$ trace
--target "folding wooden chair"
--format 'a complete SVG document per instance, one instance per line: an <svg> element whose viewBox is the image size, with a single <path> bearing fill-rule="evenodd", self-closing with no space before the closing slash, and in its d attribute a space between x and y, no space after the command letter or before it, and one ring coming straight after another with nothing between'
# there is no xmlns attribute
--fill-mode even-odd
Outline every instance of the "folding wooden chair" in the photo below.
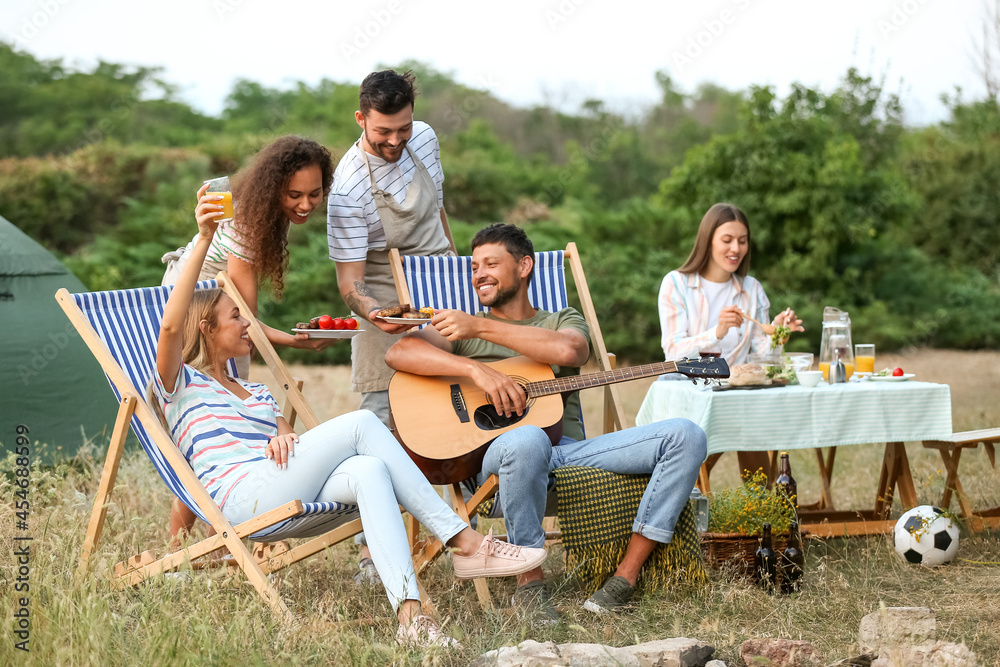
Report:
<svg viewBox="0 0 1000 667"><path fill-rule="evenodd" d="M106 513L130 425L163 481L192 511L215 529L216 535L157 559L148 551L114 566L113 580L120 587L135 585L148 577L176 569L186 561L193 563L224 546L271 609L291 621L293 616L266 575L305 558L362 531L357 506L345 504L292 502L234 527L230 524L203 486L146 401L144 390L154 371L156 344L164 307L172 287L153 287L109 292L73 294L62 288L55 297L102 367L121 403L85 539L77 575L84 576L102 533ZM317 419L302 397L295 382L282 366L272 368L280 380L288 382L284 388L308 427L316 425ZM252 554L243 541L244 537L264 544L302 536L315 538L293 548L283 544L257 548ZM251 319L251 335L260 350L266 347L280 365L260 327ZM197 283L200 289L217 286L215 280Z"/></svg>
<svg viewBox="0 0 1000 667"><path fill-rule="evenodd" d="M416 306L462 310L471 314L487 310L479 302L472 283L471 256L449 257L402 256L397 250L391 250L390 257L399 302ZM600 371L614 370L615 360L607 351L576 244L571 242L564 250L535 253L534 271L528 290L532 306L554 312L569 306L565 266L568 261L579 299L582 313L590 329L591 344ZM494 496L498 487L498 478L493 474L468 501L464 500L459 483L450 485L448 492L455 511L467 522L480 506ZM617 385L604 385L604 433L623 429L625 424L624 412ZM417 540L419 526L411 519L409 528L414 550L414 564L419 572L442 552L442 544L433 538L422 542ZM481 604L488 608L492 604L488 588L483 580L476 580L475 584ZM548 518L545 525L547 538L557 538L552 519Z"/></svg>

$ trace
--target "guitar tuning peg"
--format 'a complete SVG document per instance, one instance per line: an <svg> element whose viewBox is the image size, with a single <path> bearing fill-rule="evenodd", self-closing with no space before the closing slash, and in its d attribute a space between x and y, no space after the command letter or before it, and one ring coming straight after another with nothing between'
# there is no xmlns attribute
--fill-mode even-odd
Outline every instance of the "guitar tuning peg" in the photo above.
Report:
<svg viewBox="0 0 1000 667"><path fill-rule="evenodd" d="M692 384L696 386L697 386L698 383L697 378L691 378Z"/></svg>

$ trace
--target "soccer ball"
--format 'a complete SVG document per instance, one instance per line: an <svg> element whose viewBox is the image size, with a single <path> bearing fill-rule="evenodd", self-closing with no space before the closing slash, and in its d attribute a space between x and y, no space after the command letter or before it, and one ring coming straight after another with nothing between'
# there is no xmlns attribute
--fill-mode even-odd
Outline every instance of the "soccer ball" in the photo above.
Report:
<svg viewBox="0 0 1000 667"><path fill-rule="evenodd" d="M908 562L931 567L941 565L951 561L957 552L959 539L959 532L955 523L938 508L927 505L912 508L901 516L895 525L894 532L895 551Z"/></svg>

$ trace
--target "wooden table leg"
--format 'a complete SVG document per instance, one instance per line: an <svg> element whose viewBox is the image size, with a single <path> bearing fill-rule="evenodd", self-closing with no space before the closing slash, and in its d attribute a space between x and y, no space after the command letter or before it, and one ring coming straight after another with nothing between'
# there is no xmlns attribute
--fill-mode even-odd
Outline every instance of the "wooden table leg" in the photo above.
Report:
<svg viewBox="0 0 1000 667"><path fill-rule="evenodd" d="M964 519L971 519L973 512L970 503L959 478L958 469L962 449L958 448L950 453L944 449L939 450L947 472L945 490L942 496L941 505L942 509L949 509L952 491L958 496L961 514Z"/></svg>
<svg viewBox="0 0 1000 667"><path fill-rule="evenodd" d="M899 489L900 499L904 509L909 509L918 505L917 497L908 459L905 448L905 444L901 442L894 443L897 449L897 482Z"/></svg>
<svg viewBox="0 0 1000 667"><path fill-rule="evenodd" d="M824 459L824 453L822 448L815 448L815 453L820 473L820 477L822 486L821 494L821 498L818 504L818 509L824 510L834 510L834 504L832 499L831 480L833 469L833 462L836 451L836 447L831 447L827 462Z"/></svg>
<svg viewBox="0 0 1000 667"><path fill-rule="evenodd" d="M892 498L895 485L896 451L893 443L886 443L883 458L878 487L876 493L874 512L876 519L887 519L892 505Z"/></svg>
<svg viewBox="0 0 1000 667"><path fill-rule="evenodd" d="M709 455L706 460L702 465L699 474L698 487L702 494L707 495L711 494L710 481L710 474L715 465L721 457L723 453L715 453Z"/></svg>

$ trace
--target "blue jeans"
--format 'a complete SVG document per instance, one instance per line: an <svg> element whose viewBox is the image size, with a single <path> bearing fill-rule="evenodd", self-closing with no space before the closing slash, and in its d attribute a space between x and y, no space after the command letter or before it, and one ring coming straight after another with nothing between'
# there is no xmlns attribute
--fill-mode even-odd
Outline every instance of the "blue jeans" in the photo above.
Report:
<svg viewBox="0 0 1000 667"><path fill-rule="evenodd" d="M499 436L488 448L478 480L482 484L491 473L499 476L499 494L509 540L514 544L540 548L544 543L544 532L541 525L545 507L548 474L556 468L566 466L587 466L622 474L643 474L651 476L639 506L633 526L634 532L661 543L670 542L677 519L697 481L699 469L707 454L707 441L704 431L690 420L677 418L615 432L580 441L564 437L558 447L552 447L545 432L535 426L524 426Z"/></svg>
<svg viewBox="0 0 1000 667"><path fill-rule="evenodd" d="M400 504L445 544L467 526L442 499L380 420L370 411L357 411L334 418L301 435L286 469L280 471L272 460L256 462L247 476L236 485L223 506L223 513L231 523L237 524L296 499L306 502L338 502L358 505L374 563L394 610L402 600L420 600L404 524L399 509Z"/></svg>

